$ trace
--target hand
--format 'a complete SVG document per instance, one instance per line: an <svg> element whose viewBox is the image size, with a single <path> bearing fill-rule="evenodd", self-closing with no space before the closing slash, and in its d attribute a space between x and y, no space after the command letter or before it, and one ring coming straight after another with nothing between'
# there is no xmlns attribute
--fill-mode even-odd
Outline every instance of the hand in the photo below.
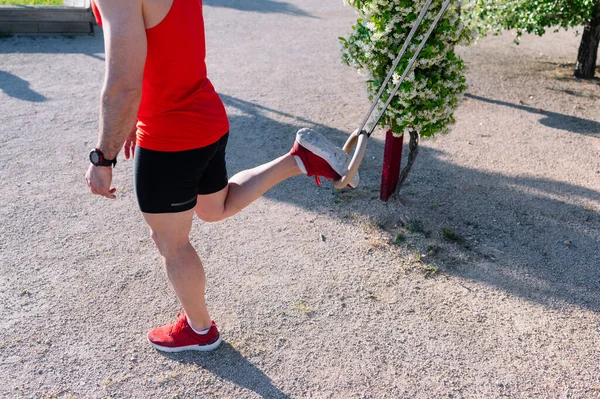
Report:
<svg viewBox="0 0 600 399"><path fill-rule="evenodd" d="M90 165L90 166L86 175L86 181L88 186L93 194L100 195L110 199L114 199L117 197L113 194L116 192L116 188L111 188L112 176L112 167L107 167Z"/></svg>
<svg viewBox="0 0 600 399"><path fill-rule="evenodd" d="M136 129L133 129L130 133L123 146L125 159L130 160L128 159L133 159L135 150L136 142Z"/></svg>

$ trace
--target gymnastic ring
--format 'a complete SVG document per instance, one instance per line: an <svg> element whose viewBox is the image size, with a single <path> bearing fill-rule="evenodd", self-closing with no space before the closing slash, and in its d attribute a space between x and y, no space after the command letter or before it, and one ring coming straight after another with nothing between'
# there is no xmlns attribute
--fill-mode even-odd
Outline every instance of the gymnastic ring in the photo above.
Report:
<svg viewBox="0 0 600 399"><path fill-rule="evenodd" d="M356 150L348 166L345 174L338 180L334 181L334 187L337 189L342 189L348 185L357 173L366 152L367 147L368 137L364 130L360 135L357 129L356 131L352 133L346 142L343 149L349 155L356 146Z"/></svg>

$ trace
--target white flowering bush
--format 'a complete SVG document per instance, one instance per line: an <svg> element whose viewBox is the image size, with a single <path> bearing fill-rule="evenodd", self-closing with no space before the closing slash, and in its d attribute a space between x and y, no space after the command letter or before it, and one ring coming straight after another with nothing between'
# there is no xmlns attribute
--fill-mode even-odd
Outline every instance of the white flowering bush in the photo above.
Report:
<svg viewBox="0 0 600 399"><path fill-rule="evenodd" d="M439 133L446 133L455 121L453 114L460 104L462 95L467 88L464 63L453 50L456 45L470 43L473 36L472 30L465 28L460 18L459 0L454 0L440 21L417 60L415 67L402 84L397 96L393 99L380 124L384 128L392 130L395 135L416 132L422 136L433 136ZM348 38L340 37L343 61L348 65L355 67L360 74L368 77L367 90L371 100L375 97L384 81L426 0L344 0L345 4L353 6L358 12L359 18ZM395 85L399 80L408 63L442 6L443 0L434 0L428 13L399 64L393 77L393 81L384 92L380 106L387 101Z"/></svg>

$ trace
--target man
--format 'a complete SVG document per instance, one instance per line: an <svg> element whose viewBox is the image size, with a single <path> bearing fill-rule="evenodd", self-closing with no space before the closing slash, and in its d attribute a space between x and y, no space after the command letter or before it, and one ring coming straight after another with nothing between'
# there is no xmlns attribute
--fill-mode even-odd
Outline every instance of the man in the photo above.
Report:
<svg viewBox="0 0 600 399"><path fill-rule="evenodd" d="M126 160L135 156L135 189L138 203L162 258L167 275L185 311L174 323L151 330L147 339L159 350L173 352L188 350L206 351L216 349L221 341L220 335L206 308L205 297L205 277L201 260L188 240L194 214L206 222L215 222L236 214L282 180L304 173L310 176L338 179L348 161L346 154L315 133L306 129L300 131L290 153L261 166L238 173L228 181L225 160L229 125L224 106L206 75L204 28L201 0L96 0L92 5L97 21L103 27L106 53L106 74L101 96L99 135L97 145L90 153L91 165L85 177L92 193L112 199L116 198L115 188L111 187L112 169L122 146ZM356 178L350 185L354 187L359 183Z"/></svg>

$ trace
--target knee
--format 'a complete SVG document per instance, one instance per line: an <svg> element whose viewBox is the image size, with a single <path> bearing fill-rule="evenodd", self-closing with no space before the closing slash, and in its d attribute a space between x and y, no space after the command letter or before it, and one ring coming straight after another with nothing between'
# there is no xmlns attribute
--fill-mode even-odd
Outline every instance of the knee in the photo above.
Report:
<svg viewBox="0 0 600 399"><path fill-rule="evenodd" d="M167 257L171 254L176 252L189 245L190 245L188 237L179 237L168 234L164 234L152 229L151 230L151 236L159 252L163 257Z"/></svg>
<svg viewBox="0 0 600 399"><path fill-rule="evenodd" d="M223 220L227 217L226 216L224 211L219 213L215 212L206 212L200 209L196 209L196 214L200 220L205 221L203 222L213 223L218 222Z"/></svg>

